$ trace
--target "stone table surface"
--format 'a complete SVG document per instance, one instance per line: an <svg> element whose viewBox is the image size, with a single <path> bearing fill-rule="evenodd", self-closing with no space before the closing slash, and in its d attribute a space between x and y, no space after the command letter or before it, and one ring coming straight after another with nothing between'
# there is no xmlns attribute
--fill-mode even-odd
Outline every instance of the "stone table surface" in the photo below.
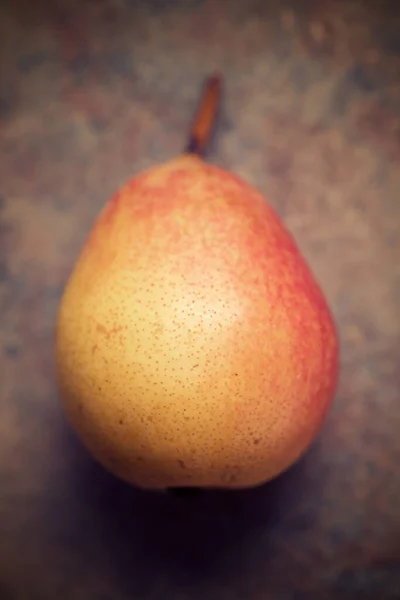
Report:
<svg viewBox="0 0 400 600"><path fill-rule="evenodd" d="M0 11L0 600L128 600L400 599L400 33L399 3L348 0L304 1L218 0L140 1L4 0ZM342 351L341 377L336 400L320 436L302 461L274 482L249 492L205 494L191 500L139 492L115 480L89 458L70 430L59 402L53 367L54 320L62 289L92 222L110 194L129 177L148 166L181 152L202 79L216 68L225 74L225 97L219 129L209 160L241 175L267 195L296 238L327 295L339 326Z"/></svg>

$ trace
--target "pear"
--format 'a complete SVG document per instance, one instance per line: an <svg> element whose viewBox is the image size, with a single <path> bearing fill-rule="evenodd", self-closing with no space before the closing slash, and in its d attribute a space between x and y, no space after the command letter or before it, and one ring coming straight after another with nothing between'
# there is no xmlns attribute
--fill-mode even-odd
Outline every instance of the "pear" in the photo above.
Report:
<svg viewBox="0 0 400 600"><path fill-rule="evenodd" d="M96 460L122 480L146 489L188 488L242 488L260 485L288 469L308 449L321 427L334 396L338 373L339 351L335 324L323 293L287 229L261 193L235 175L205 162L202 155L210 134L220 97L220 81L214 77L208 82L193 125L190 143L182 155L137 175L113 195L96 220L67 283L59 309L56 340L56 365L62 400L73 429Z"/></svg>

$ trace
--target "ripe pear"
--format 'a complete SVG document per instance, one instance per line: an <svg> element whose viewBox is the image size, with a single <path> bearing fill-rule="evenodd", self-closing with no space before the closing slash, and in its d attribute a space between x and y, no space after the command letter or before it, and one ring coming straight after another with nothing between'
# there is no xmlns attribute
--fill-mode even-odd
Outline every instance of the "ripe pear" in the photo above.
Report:
<svg viewBox="0 0 400 600"><path fill-rule="evenodd" d="M94 224L64 291L58 316L56 344L57 373L63 400L71 424L92 455L107 469L127 482L148 489L189 487L236 488L255 486L270 480L291 466L308 448L319 431L334 396L338 371L338 343L334 320L322 292L290 233L261 193L235 175L209 164L193 152L185 152L181 156L143 172L125 184L108 202Z"/></svg>

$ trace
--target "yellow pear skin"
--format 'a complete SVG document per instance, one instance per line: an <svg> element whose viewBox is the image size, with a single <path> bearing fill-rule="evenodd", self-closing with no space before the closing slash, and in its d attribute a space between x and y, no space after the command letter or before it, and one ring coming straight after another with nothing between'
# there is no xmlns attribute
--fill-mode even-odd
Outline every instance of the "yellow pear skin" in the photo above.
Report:
<svg viewBox="0 0 400 600"><path fill-rule="evenodd" d="M240 488L262 484L286 470L305 452L319 431L334 396L338 371L338 341L333 319L323 295L293 239L264 197L241 179L188 153L151 169L132 179L111 199L97 219L66 286L58 314L56 345L57 372L63 403L73 427L92 455L114 475L141 488L158 489L177 487Z"/></svg>

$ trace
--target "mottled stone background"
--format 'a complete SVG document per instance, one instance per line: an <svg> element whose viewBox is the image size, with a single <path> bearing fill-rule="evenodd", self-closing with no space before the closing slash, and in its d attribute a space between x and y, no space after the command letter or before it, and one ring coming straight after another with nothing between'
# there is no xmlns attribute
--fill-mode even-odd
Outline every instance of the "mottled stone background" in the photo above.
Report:
<svg viewBox="0 0 400 600"><path fill-rule="evenodd" d="M269 0L139 1L3 0L0 12L0 600L162 600L267 600L400 599L400 51L400 4L394 1L328 0ZM203 77L217 68L225 75L225 99L218 133L209 159L244 176L269 197L297 239L326 292L338 322L342 346L342 370L337 399L320 437L302 462L274 483L249 492L204 495L186 504L182 499L138 493L110 477L88 457L69 429L59 403L53 372L52 351L54 319L63 285L92 222L109 195L130 175L181 151Z"/></svg>

